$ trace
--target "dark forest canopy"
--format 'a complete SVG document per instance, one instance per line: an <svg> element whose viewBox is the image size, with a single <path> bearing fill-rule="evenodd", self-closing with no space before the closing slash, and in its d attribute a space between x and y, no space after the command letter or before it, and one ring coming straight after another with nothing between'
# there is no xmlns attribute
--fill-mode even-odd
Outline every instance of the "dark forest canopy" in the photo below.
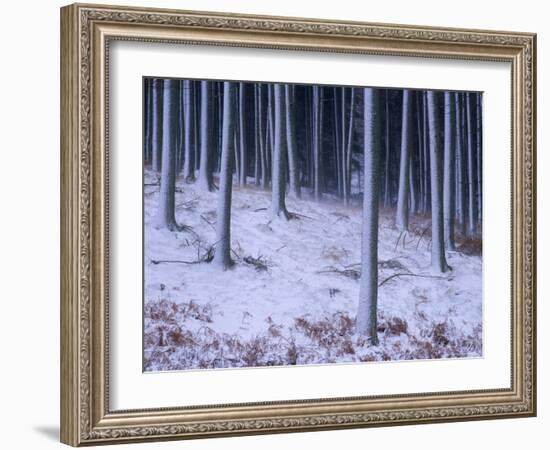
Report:
<svg viewBox="0 0 550 450"><path fill-rule="evenodd" d="M224 269L231 266L230 247L231 196L234 185L272 191L271 217L290 221L299 211L287 211L285 200L287 196L323 201L339 201L350 207L363 206L363 268L361 293L358 326L375 344L376 290L376 246L379 209L395 215L395 227L407 233L411 215L431 217L432 268L438 272L449 271L444 252L455 250L455 235L480 237L482 217L482 93L268 83L144 78L144 164L160 177L161 194L157 225L171 230L183 229L175 221L173 210L175 178L180 177L206 191L218 191L218 236L215 259Z"/></svg>
<svg viewBox="0 0 550 450"><path fill-rule="evenodd" d="M338 198L345 202L360 204L362 195L363 157L363 88L290 84L285 86L287 131L290 136L286 175L289 194L298 196L304 188L317 198ZM407 179L407 209L412 213L429 213L431 195L426 91L407 89L377 89L381 98L382 130L380 172L381 176L380 200L383 208L398 207L400 186L404 188L403 180ZM190 180L198 176L201 166L201 135L208 129L206 139L210 158L208 176L219 173L221 161L223 112L223 81L176 80L181 85L176 138L176 172ZM461 227L472 234L479 230L481 219L481 93L437 92L436 96L441 97L437 113L443 127L447 93L455 111L454 137L455 211ZM267 190L271 185L271 169L274 139L274 114L273 83L234 82L238 92L235 161L233 168L236 183L260 186ZM146 164L159 171L162 164L162 133L157 129L162 128L162 79L145 78L144 83L144 156ZM407 151L408 174L400 173L404 146ZM208 105L208 115L203 114L204 105ZM443 165L444 152L439 156ZM404 104L408 109L404 117ZM407 125L404 134L403 123Z"/></svg>

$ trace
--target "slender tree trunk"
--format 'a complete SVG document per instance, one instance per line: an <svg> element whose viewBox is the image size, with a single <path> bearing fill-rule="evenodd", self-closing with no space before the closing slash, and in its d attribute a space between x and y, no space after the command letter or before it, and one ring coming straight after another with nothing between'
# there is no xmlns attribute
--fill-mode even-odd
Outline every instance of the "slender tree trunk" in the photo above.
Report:
<svg viewBox="0 0 550 450"><path fill-rule="evenodd" d="M356 324L356 332L369 338L372 345L378 345L377 326L378 261L378 213L380 176L379 158L381 139L381 130L379 89L364 88L364 181L362 237L361 268L358 309Z"/></svg>
<svg viewBox="0 0 550 450"><path fill-rule="evenodd" d="M161 167L162 145L163 129L162 131L163 118L162 114L163 104L163 79L153 79L153 105L154 111L153 116L152 161L152 170L154 173L158 173Z"/></svg>
<svg viewBox="0 0 550 450"><path fill-rule="evenodd" d="M268 109L267 116L268 124L267 122L268 134L268 141L269 155L267 159L268 166L268 170L272 173L272 168L274 148L274 112L273 89L273 85L269 83L268 88Z"/></svg>
<svg viewBox="0 0 550 450"><path fill-rule="evenodd" d="M273 96L274 104L274 138L273 159L272 190L272 216L287 219L289 218L285 203L285 199L286 181L285 176L287 145L287 138L285 112L285 87L278 83L274 85L274 92Z"/></svg>
<svg viewBox="0 0 550 450"><path fill-rule="evenodd" d="M465 236L467 221L467 193L466 189L467 185L466 178L466 166L467 168L465 153L465 107L464 94L460 93L459 95L459 101L458 105L459 109L458 113L460 125L457 133L457 137L459 144L456 149L458 170L457 174L459 191L458 199L459 199L457 208L461 234Z"/></svg>
<svg viewBox="0 0 550 450"><path fill-rule="evenodd" d="M171 79L164 80L163 99L163 134L162 141L163 145L162 154L162 165L161 182L156 224L156 228L165 228L173 231L178 230L175 218L175 189L176 167L176 139L178 123L179 82Z"/></svg>
<svg viewBox="0 0 550 450"><path fill-rule="evenodd" d="M221 171L221 149L222 145L223 123L223 82L215 82L216 87L214 91L214 116L215 118L217 113L218 120L214 122L217 129L217 142L214 148L213 154L217 156L217 168L215 171ZM234 163L233 167L237 166Z"/></svg>
<svg viewBox="0 0 550 450"><path fill-rule="evenodd" d="M197 183L203 190L213 191L214 187L212 171L212 135L213 131L212 120L212 89L211 82L202 80L201 82L201 130L200 153L200 162L199 175Z"/></svg>
<svg viewBox="0 0 550 450"><path fill-rule="evenodd" d="M334 152L336 156L337 182L337 187L338 195L343 198L343 177L345 164L344 149L341 148L342 134L340 128L340 116L341 112L338 103L338 94L339 88L335 87L333 89L333 100L334 120L332 121L333 125L333 138Z"/></svg>
<svg viewBox="0 0 550 450"><path fill-rule="evenodd" d="M289 180L290 192L294 197L301 198L300 177L299 164L297 154L296 126L295 103L294 87L287 84L284 88L285 97L284 101L286 110L285 109L286 125L286 137L288 153Z"/></svg>
<svg viewBox="0 0 550 450"><path fill-rule="evenodd" d="M153 98L152 79L146 78L144 83L145 99L145 112L144 123L145 127L144 148L144 163L151 163L152 142L152 138L153 108Z"/></svg>
<svg viewBox="0 0 550 450"><path fill-rule="evenodd" d="M389 104L389 94L387 89L385 92L385 158L384 195L384 208L389 208L391 204L390 181L390 127Z"/></svg>
<svg viewBox="0 0 550 450"><path fill-rule="evenodd" d="M345 170L345 176L343 181L344 195L344 205L349 205L351 198L351 166L352 148L354 124L354 114L353 107L355 100L355 88L351 87L350 104L350 109L348 126L347 137L342 141L346 143L344 164ZM345 126L344 121L342 131L344 134ZM345 114L344 109L342 113L343 117Z"/></svg>
<svg viewBox="0 0 550 450"><path fill-rule="evenodd" d="M427 95L424 91L423 96L423 141L424 175L423 179L424 187L424 195L425 193L423 211L427 212L429 208L431 192L430 191L430 180L431 176L430 171L430 161L429 142L428 119Z"/></svg>
<svg viewBox="0 0 550 450"><path fill-rule="evenodd" d="M240 177L240 133L238 123L236 123L235 128L233 150L234 148L234 163L233 165L236 178L236 183L239 187L241 178ZM235 108L236 108L235 119L237 122L240 115L238 99ZM220 162L221 160L221 150L220 152ZM220 169L221 171L221 164Z"/></svg>
<svg viewBox="0 0 550 450"><path fill-rule="evenodd" d="M312 97L313 103L313 155L314 177L314 196L316 200L320 200L322 196L322 110L321 87L317 86L313 86L313 93Z"/></svg>
<svg viewBox="0 0 550 450"><path fill-rule="evenodd" d="M475 189L476 185L474 178L475 178L475 167L474 124L473 109L474 105L472 105L471 94L466 94L467 145L468 157L467 155L468 165L468 212L469 210L468 232L470 235L474 235L476 231L476 222L477 218Z"/></svg>
<svg viewBox="0 0 550 450"><path fill-rule="evenodd" d="M417 191L415 181L414 169L414 165L412 157L413 156L411 153L411 159L409 167L409 175L410 205L409 212L411 213L416 212L417 208Z"/></svg>
<svg viewBox="0 0 550 450"><path fill-rule="evenodd" d="M260 138L261 162L262 184L262 189L267 189L269 185L269 180L267 164L267 147L268 143L267 130L266 124L267 124L266 112L263 99L263 90L261 84L259 87L259 126Z"/></svg>
<svg viewBox="0 0 550 450"><path fill-rule="evenodd" d="M193 81L185 79L183 88L184 90L184 111L185 129L184 144L185 152L183 174L186 181L193 181L195 177L195 150L194 146L195 142L194 135L195 128L193 123L195 114L195 98Z"/></svg>
<svg viewBox="0 0 550 450"><path fill-rule="evenodd" d="M246 108L245 104L246 96L246 84L242 82L239 85L239 136L240 140L239 144L240 150L240 184L244 186L247 184L247 178L248 160L246 140Z"/></svg>
<svg viewBox="0 0 550 450"><path fill-rule="evenodd" d="M417 129L418 151L419 183L418 181L419 189L419 201L417 207L417 212L426 212L423 208L425 203L425 198L423 178L425 169L424 170L423 149L423 125L422 121L423 115L423 106L422 99L423 97L422 92L417 92Z"/></svg>
<svg viewBox="0 0 550 450"><path fill-rule="evenodd" d="M311 93L312 89L309 85L308 87L304 88L305 106L305 126L306 144L307 148L306 155L305 173L306 173L307 184L306 184L309 188L313 188L313 172L312 165L313 143L314 138L313 135L312 102L312 97Z"/></svg>
<svg viewBox="0 0 550 450"><path fill-rule="evenodd" d="M454 232L455 210L455 169L456 151L455 147L456 143L456 101L457 95L447 91L445 92L444 109L445 118L444 123L444 179L443 183L444 187L444 237L445 245L448 250L455 250Z"/></svg>
<svg viewBox="0 0 550 450"><path fill-rule="evenodd" d="M347 134L346 109L346 88L342 86L341 91L341 112L340 116L341 124L341 143L340 145L342 153L342 161L343 163L341 167L342 173L342 187L343 201L345 206L349 205L348 177L347 152L348 147L347 144Z"/></svg>
<svg viewBox="0 0 550 450"><path fill-rule="evenodd" d="M255 185L259 186L261 182L261 168L260 161L261 155L260 148L261 144L260 129L259 108L258 104L259 100L258 98L259 86L258 84L254 84L254 127L255 149L254 171Z"/></svg>
<svg viewBox="0 0 550 450"><path fill-rule="evenodd" d="M408 207L409 197L410 155L412 123L411 117L412 109L412 95L410 91L406 89L403 92L402 128L400 165L399 178L399 185L396 218L396 225L399 230L408 230L409 212Z"/></svg>
<svg viewBox="0 0 550 450"><path fill-rule="evenodd" d="M477 208L478 214L477 218L478 226L482 226L482 155L482 106L481 99L482 101L481 93L476 93L476 144L477 166Z"/></svg>
<svg viewBox="0 0 550 450"><path fill-rule="evenodd" d="M200 126L199 122L200 112L200 107L201 101L198 81L192 81L193 89L195 96L194 107L195 113L193 116L194 142L195 155L194 156L194 172L200 169Z"/></svg>
<svg viewBox="0 0 550 450"><path fill-rule="evenodd" d="M178 118L177 137L177 141L176 149L177 147L176 158L176 176L181 172L183 168L185 148L184 136L187 131L186 130L184 120L185 122L184 106L183 91L184 93L183 84L183 80L178 80L178 90L179 94L178 99Z"/></svg>
<svg viewBox="0 0 550 450"><path fill-rule="evenodd" d="M443 179L441 167L441 156L442 150L440 119L441 111L440 98L440 93L428 90L427 97L430 158L431 190L432 237L431 256L431 263L432 269L438 272L445 272L450 269L446 262L444 245L443 218Z"/></svg>
<svg viewBox="0 0 550 450"><path fill-rule="evenodd" d="M214 258L213 262L225 270L233 264L231 257L231 243L230 230L233 164L233 157L235 141L235 120L236 98L236 84L233 82L224 82L222 138L222 145L220 175L220 184L217 214L216 232L217 238Z"/></svg>

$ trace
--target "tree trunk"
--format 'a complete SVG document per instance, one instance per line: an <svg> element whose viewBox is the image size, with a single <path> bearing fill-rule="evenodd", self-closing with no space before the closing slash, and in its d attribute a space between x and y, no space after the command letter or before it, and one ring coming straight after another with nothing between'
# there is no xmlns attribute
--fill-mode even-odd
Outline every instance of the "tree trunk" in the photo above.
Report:
<svg viewBox="0 0 550 450"><path fill-rule="evenodd" d="M423 211L426 212L429 210L428 206L430 203L430 164L429 143L428 120L427 95L425 91L423 94L423 144L424 174L422 181L424 184L424 200Z"/></svg>
<svg viewBox="0 0 550 450"><path fill-rule="evenodd" d="M288 219L288 215L285 203L286 177L285 179L287 144L287 139L285 113L285 87L280 84L275 84L273 97L274 103L274 142L272 172L272 216Z"/></svg>
<svg viewBox="0 0 550 450"><path fill-rule="evenodd" d="M172 231L178 230L175 218L175 188L176 166L176 137L178 124L179 82L171 79L164 80L163 99L163 132L162 141L163 145L162 154L162 165L161 182L157 214L156 227L168 229Z"/></svg>
<svg viewBox="0 0 550 450"><path fill-rule="evenodd" d="M212 172L212 136L213 132L212 119L212 91L211 81L200 81L201 87L201 123L200 162L199 175L197 183L203 190L212 191L214 188Z"/></svg>
<svg viewBox="0 0 550 450"><path fill-rule="evenodd" d="M409 90L405 89L403 93L402 128L400 161L399 184L396 218L396 227L400 230L408 230L409 212L409 187L410 155L412 123L411 119L412 107L412 95Z"/></svg>
<svg viewBox="0 0 550 450"><path fill-rule="evenodd" d="M477 210L476 205L476 197L475 190L476 186L475 177L475 166L474 127L475 129L473 110L474 106L472 103L471 94L466 94L467 143L468 157L468 196L468 232L470 235L474 235L476 231Z"/></svg>
<svg viewBox="0 0 550 450"><path fill-rule="evenodd" d="M458 169L457 173L458 187L458 201L457 210L461 233L463 236L466 232L467 216L467 193L466 189L467 185L466 178L466 166L467 168L465 152L465 106L464 95L460 92L458 105L459 109L457 113L459 125L457 132L457 136L458 144L456 149L457 157L457 163Z"/></svg>
<svg viewBox="0 0 550 450"><path fill-rule="evenodd" d="M384 208L389 208L391 204L390 183L390 128L389 105L389 90L385 90L385 145L384 182Z"/></svg>
<svg viewBox="0 0 550 450"><path fill-rule="evenodd" d="M445 247L449 250L455 251L454 231L455 209L455 167L456 151L455 147L456 143L456 101L457 95L447 91L445 94L444 112L445 116L444 123L444 179L443 183L444 187L444 235Z"/></svg>
<svg viewBox="0 0 550 450"><path fill-rule="evenodd" d="M446 262L445 254L443 224L443 180L441 168L441 156L442 152L440 118L441 113L440 100L440 92L428 91L427 96L429 138L430 156L431 192L432 237L431 256L431 263L432 269L438 272L445 272L450 269Z"/></svg>
<svg viewBox="0 0 550 450"><path fill-rule="evenodd" d="M162 112L163 106L163 79L155 79L153 89L153 107L154 111L153 116L153 126L152 149L152 171L157 174L161 166L162 146L163 129L162 131L163 119Z"/></svg>
<svg viewBox="0 0 550 450"><path fill-rule="evenodd" d="M419 188L419 200L417 206L417 212L425 212L424 206L425 202L425 198L423 178L425 169L424 170L423 149L423 125L422 121L423 115L423 104L422 100L423 96L422 92L417 92L417 122L418 158L419 178L418 182Z"/></svg>
<svg viewBox="0 0 550 450"><path fill-rule="evenodd" d="M293 86L287 84L284 88L285 90L285 97L284 101L285 105L286 127L286 135L288 154L289 178L290 193L297 198L301 197L299 166L297 155L296 128L295 101L294 90Z"/></svg>
<svg viewBox="0 0 550 450"><path fill-rule="evenodd" d="M183 85L183 80L178 80L178 90L179 94L178 99L178 120L176 146L176 176L181 172L183 168L185 148L184 135L186 133L185 124L184 104L183 93L184 92Z"/></svg>
<svg viewBox="0 0 550 450"><path fill-rule="evenodd" d="M193 181L195 177L195 163L194 159L195 153L194 125L195 107L194 109L195 99L193 81L185 79L183 88L184 90L184 128L185 132L184 141L185 154L184 159L183 176L186 181Z"/></svg>
<svg viewBox="0 0 550 450"><path fill-rule="evenodd" d="M350 106L348 129L346 139L343 139L343 145L345 141L346 147L344 148L345 154L345 159L343 160L345 172L345 176L343 181L344 197L344 205L349 205L351 198L351 167L352 147L354 124L354 114L353 107L355 100L355 88L351 87ZM345 134L345 124L343 120L342 134ZM342 112L343 118L345 115L344 109Z"/></svg>
<svg viewBox="0 0 550 450"><path fill-rule="evenodd" d="M409 166L409 189L410 193L409 200L410 198L409 207L409 214L414 213L417 209L417 191L415 182L414 167L414 162L412 158L413 156L411 151L411 160Z"/></svg>
<svg viewBox="0 0 550 450"><path fill-rule="evenodd" d="M144 163L151 163L152 142L153 106L153 90L152 85L153 80L147 77L145 80L144 92L145 90L145 112L144 123L145 127L144 146Z"/></svg>
<svg viewBox="0 0 550 450"><path fill-rule="evenodd" d="M233 157L235 141L235 120L236 98L236 86L234 82L224 82L222 137L222 148L221 155L219 197L218 201L216 231L216 246L213 262L225 270L233 264L231 257L231 246L230 229L232 188L233 170Z"/></svg>
<svg viewBox="0 0 550 450"><path fill-rule="evenodd" d="M246 121L245 123L246 113L245 104L246 84L240 81L239 86L239 133L240 163L240 184L244 186L247 184L247 173L248 163L246 139Z"/></svg>
<svg viewBox="0 0 550 450"><path fill-rule="evenodd" d="M477 209L478 213L477 220L478 226L481 227L482 223L482 153L482 114L481 93L476 93L476 140L477 172Z"/></svg>
<svg viewBox="0 0 550 450"><path fill-rule="evenodd" d="M313 103L313 160L314 196L316 200L320 200L322 195L322 111L321 90L320 86L313 86L313 93L312 97Z"/></svg>
<svg viewBox="0 0 550 450"><path fill-rule="evenodd" d="M269 181L267 159L267 147L268 143L267 132L267 121L263 98L263 90L260 84L259 91L259 102L260 126L259 130L260 134L261 158L262 187L265 191L269 185Z"/></svg>
<svg viewBox="0 0 550 450"><path fill-rule="evenodd" d="M333 107L334 115L332 123L333 125L333 140L334 152L336 156L337 188L338 195L343 199L343 189L344 159L344 150L341 145L342 135L340 128L340 115L344 109L340 110L338 96L339 88L335 87L333 89Z"/></svg>
<svg viewBox="0 0 550 450"><path fill-rule="evenodd" d="M379 174L379 157L381 138L379 89L364 88L364 179L361 269L358 309L356 324L356 332L369 338L372 345L378 344L377 327L378 260L378 212L380 179Z"/></svg>
<svg viewBox="0 0 550 450"><path fill-rule="evenodd" d="M261 182L261 170L260 161L261 155L260 148L261 144L260 129L259 108L258 104L259 100L258 98L259 86L258 84L254 84L254 136L255 148L254 155L255 153L254 168L254 181L256 186L259 186Z"/></svg>

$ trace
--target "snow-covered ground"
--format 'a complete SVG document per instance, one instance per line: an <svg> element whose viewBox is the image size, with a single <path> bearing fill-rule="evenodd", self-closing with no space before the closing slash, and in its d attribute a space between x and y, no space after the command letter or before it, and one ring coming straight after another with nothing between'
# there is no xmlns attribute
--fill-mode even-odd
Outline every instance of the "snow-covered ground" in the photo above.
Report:
<svg viewBox="0 0 550 450"><path fill-rule="evenodd" d="M205 192L177 178L176 217L178 223L192 228L179 232L158 230L153 227L158 195L156 180L146 171L144 194L144 304L145 316L144 355L145 369L150 371L208 368L455 357L478 357L482 355L482 263L480 255L467 255L461 252L446 253L453 271L437 275L430 270L429 219L414 218L412 232L403 237L393 226L393 211L381 212L379 232L379 346L372 346L354 335L354 323L358 299L361 237L361 205L347 208L337 201L314 202L305 192L302 200L287 198L287 209L297 216L291 221L270 220L271 193L253 187L241 188L234 185L231 226L234 267L226 272L206 262L215 243L217 192Z"/></svg>

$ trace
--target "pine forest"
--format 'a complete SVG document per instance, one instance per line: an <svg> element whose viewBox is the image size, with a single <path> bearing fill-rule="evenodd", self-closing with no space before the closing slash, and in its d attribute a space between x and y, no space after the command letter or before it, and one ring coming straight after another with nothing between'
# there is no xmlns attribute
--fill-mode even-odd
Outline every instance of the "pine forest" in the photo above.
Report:
<svg viewBox="0 0 550 450"><path fill-rule="evenodd" d="M207 80L144 78L143 85L143 306L144 316L143 361L145 371L155 371L482 357L482 173L482 93L448 91Z"/></svg>

